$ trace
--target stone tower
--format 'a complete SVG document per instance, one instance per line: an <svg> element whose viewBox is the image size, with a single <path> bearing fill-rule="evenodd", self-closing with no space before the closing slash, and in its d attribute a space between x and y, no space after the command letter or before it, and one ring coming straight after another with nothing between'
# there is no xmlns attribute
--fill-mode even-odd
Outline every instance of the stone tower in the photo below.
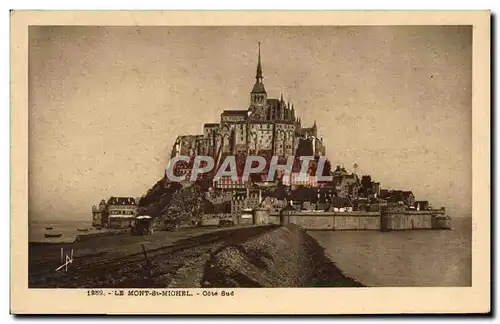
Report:
<svg viewBox="0 0 500 324"><path fill-rule="evenodd" d="M263 81L263 77L261 61L260 47L260 43L259 41L258 57L258 61L256 75L255 79L256 79L255 83L251 92L250 105L250 111L251 115L254 115L254 119L265 119L265 107L267 103L267 93L264 86Z"/></svg>

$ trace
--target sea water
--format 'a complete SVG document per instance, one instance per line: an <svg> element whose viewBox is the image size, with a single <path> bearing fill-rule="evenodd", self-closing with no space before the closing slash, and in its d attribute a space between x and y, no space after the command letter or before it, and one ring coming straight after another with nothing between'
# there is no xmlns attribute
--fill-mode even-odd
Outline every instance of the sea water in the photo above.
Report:
<svg viewBox="0 0 500 324"><path fill-rule="evenodd" d="M452 230L414 230L391 232L367 231L310 231L309 234L313 237L324 247L327 254L331 259L347 276L351 277L368 286L379 287L425 287L448 286L471 286L471 249L472 227L471 218L452 219Z"/></svg>
<svg viewBox="0 0 500 324"><path fill-rule="evenodd" d="M29 242L44 242L48 243L71 242L80 234L86 234L97 231L96 229L92 228L92 221L82 220L38 220L29 222ZM44 233L61 233L63 236L56 238L46 238ZM78 229L90 229L86 232L78 231ZM53 227L50 230L46 229L48 227Z"/></svg>

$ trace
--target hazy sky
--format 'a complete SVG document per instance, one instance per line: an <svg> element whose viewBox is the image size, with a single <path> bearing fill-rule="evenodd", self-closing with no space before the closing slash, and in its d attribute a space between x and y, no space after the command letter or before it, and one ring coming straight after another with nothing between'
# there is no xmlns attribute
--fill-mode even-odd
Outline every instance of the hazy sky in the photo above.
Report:
<svg viewBox="0 0 500 324"><path fill-rule="evenodd" d="M319 135L324 138L329 159L350 169L354 162L358 164L358 174L369 174L385 188L412 189L418 199L429 200L437 207L447 206L452 217L471 213L472 28L467 26L396 26L392 27L70 27L30 27L29 83L30 135L29 158L29 206L31 218L92 218L91 206L110 196L141 196L162 176L175 138L181 134L201 134L204 122L218 122L223 109L247 109L257 62L257 43L261 41L264 82L269 97L279 98L281 92L294 103L298 115L306 126L317 121Z"/></svg>

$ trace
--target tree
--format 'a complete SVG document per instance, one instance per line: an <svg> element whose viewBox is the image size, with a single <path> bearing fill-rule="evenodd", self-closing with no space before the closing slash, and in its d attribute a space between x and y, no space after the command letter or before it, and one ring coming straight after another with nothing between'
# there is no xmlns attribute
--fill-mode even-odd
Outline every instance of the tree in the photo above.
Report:
<svg viewBox="0 0 500 324"><path fill-rule="evenodd" d="M196 184L190 186L177 191L168 202L163 209L161 213L161 217L166 220L179 218L183 220L190 220L194 217L200 217L202 214L206 205L206 199L202 188Z"/></svg>
<svg viewBox="0 0 500 324"><path fill-rule="evenodd" d="M372 183L371 176L369 175L363 175L361 180L361 184L363 188L364 188L368 191L369 189L371 192Z"/></svg>

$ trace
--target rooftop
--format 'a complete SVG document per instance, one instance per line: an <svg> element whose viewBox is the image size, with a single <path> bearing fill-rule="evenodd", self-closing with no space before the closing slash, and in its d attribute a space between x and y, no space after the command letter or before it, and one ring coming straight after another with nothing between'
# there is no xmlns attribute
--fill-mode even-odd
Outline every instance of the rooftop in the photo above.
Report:
<svg viewBox="0 0 500 324"><path fill-rule="evenodd" d="M108 205L136 205L136 203L135 198L129 197L110 197L108 201Z"/></svg>
<svg viewBox="0 0 500 324"><path fill-rule="evenodd" d="M235 115L239 116L243 115L246 116L247 112L246 110L224 110L222 113L222 115Z"/></svg>
<svg viewBox="0 0 500 324"><path fill-rule="evenodd" d="M264 84L259 82L257 82L256 84L255 82L253 89L252 88L252 93L266 93L266 91L264 87Z"/></svg>

